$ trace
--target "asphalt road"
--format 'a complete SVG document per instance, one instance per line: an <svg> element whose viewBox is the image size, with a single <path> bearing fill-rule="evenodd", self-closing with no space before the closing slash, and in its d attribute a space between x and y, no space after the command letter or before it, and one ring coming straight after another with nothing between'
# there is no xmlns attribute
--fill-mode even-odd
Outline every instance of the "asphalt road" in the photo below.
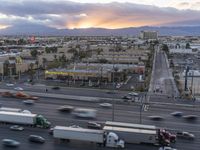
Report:
<svg viewBox="0 0 200 150"><path fill-rule="evenodd" d="M34 105L30 106L23 104L21 100L6 98L0 98L0 102L3 106L8 107L12 107L30 110L32 113L36 113L44 115L53 125L71 125L75 124L85 128L88 120L75 118L70 114L65 113L61 113L55 109L62 105L71 105L76 107L87 108L93 108L98 111L96 120L102 122L112 120L112 109L100 108L99 103L89 102L82 102L78 101L44 98L42 98L37 102ZM199 107L189 107L184 106L170 105L153 104L149 107L148 111L142 112L142 124L149 124L174 130L180 130L189 131L195 134L196 138L194 141L180 140L178 139L177 143L173 146L180 150L199 150L200 140L200 127L199 125L200 121L199 119L194 122L189 122L181 118L176 118L170 115L171 112L176 111L181 111L185 114L194 114L199 115L200 111ZM46 129L42 129L26 127L24 131L20 132L10 131L9 129L9 125L1 125L0 132L0 139L7 138L12 138L17 140L21 142L21 146L17 149L24 150L39 149L58 150L67 149L71 150L94 149L105 149L103 148L97 148L94 144L78 142L67 143L59 143L52 138L52 136L48 135L48 131ZM122 104L115 104L115 117L115 121L118 121L134 123L139 123L139 118L140 114L139 112L140 108L138 104L131 103L129 104L126 103ZM29 143L27 140L28 135L35 134L45 137L46 143L42 145L38 144ZM147 145L127 145L127 150L131 149L144 150L155 150L159 148L157 147ZM148 118L148 116L155 115L159 115L165 119L162 121L153 121ZM0 149L9 149L3 147Z"/></svg>
<svg viewBox="0 0 200 150"><path fill-rule="evenodd" d="M178 92L171 73L170 69L168 65L168 59L167 61L165 53L158 48L157 52L156 50L154 65L154 71L152 75L153 76L152 79L153 81L150 83L153 84L149 87L153 88L149 90L152 91L154 91L155 94L161 94L166 95L171 97L176 96L178 96Z"/></svg>

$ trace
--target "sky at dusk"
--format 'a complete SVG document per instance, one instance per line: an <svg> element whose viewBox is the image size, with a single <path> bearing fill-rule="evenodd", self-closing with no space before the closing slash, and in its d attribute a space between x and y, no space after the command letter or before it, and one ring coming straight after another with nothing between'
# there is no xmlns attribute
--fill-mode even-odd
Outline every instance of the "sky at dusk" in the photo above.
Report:
<svg viewBox="0 0 200 150"><path fill-rule="evenodd" d="M200 0L70 0L72 1L64 0L1 0L0 11L0 29L2 29L13 26L30 25L42 25L56 28L60 29L71 28L69 29L78 28L88 28L93 27L114 29L117 28L133 27L146 26L195 26L200 25Z"/></svg>

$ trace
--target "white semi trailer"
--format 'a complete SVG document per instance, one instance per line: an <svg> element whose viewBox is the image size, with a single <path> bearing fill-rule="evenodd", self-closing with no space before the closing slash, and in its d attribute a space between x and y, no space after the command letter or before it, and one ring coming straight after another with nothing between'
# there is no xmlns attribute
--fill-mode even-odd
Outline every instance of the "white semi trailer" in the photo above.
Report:
<svg viewBox="0 0 200 150"><path fill-rule="evenodd" d="M14 112L0 111L0 122L6 123L17 124L22 124L35 126L45 128L49 128L51 124L50 122L41 115L33 114L29 114L18 112Z"/></svg>
<svg viewBox="0 0 200 150"><path fill-rule="evenodd" d="M107 146L105 147L123 148L124 148L124 141L120 139L119 139L118 135L113 132L107 132L103 130L97 130L80 128L76 128L60 126L55 126L53 130L53 134L54 138L61 139L65 139L69 141L70 140L75 140L89 142L98 143L96 144Z"/></svg>
<svg viewBox="0 0 200 150"><path fill-rule="evenodd" d="M157 140L157 134L156 130L149 130L128 128L118 127L104 126L103 130L107 131L108 132L113 132L115 133L127 143L139 144L144 143L152 144L156 144L158 143Z"/></svg>

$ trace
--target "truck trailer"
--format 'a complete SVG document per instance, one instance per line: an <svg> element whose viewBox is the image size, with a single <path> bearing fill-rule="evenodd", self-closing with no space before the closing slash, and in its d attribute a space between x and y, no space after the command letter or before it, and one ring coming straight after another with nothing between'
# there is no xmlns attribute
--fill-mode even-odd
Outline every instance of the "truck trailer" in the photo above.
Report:
<svg viewBox="0 0 200 150"><path fill-rule="evenodd" d="M75 140L89 142L97 143L98 145L102 145L108 147L120 148L124 148L124 141L119 139L119 138L116 133L110 132L106 132L103 130L86 129L82 128L78 128L59 126L55 126L53 130L53 134L54 138L60 139L64 139L69 141L70 140Z"/></svg>
<svg viewBox="0 0 200 150"><path fill-rule="evenodd" d="M154 130L135 129L128 128L116 127L104 126L103 130L104 130L108 132L114 132L127 143L140 144L142 143L155 144L157 143L157 132Z"/></svg>
<svg viewBox="0 0 200 150"><path fill-rule="evenodd" d="M17 124L21 124L34 126L44 128L49 128L51 124L50 122L41 115L33 114L29 114L18 112L14 112L0 111L0 122L6 123Z"/></svg>

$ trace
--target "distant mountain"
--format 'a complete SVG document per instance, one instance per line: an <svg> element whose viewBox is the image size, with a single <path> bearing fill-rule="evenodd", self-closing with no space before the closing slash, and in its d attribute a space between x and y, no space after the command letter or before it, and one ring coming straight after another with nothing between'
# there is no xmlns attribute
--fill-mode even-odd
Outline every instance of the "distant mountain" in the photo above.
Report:
<svg viewBox="0 0 200 150"><path fill-rule="evenodd" d="M165 35L188 36L200 36L200 26L193 26L195 27L190 26L170 27L152 27L148 26L140 27L133 27L127 28L113 29L97 28L77 29L59 29L48 27L42 25L24 24L25 25L14 26L16 27L11 27L1 30L0 31L0 35L45 35L43 36L50 35L58 35L62 36L66 35L73 36L83 35L88 36L96 36L119 35L124 35L137 36L141 30L151 30L158 31L160 36L161 35Z"/></svg>

